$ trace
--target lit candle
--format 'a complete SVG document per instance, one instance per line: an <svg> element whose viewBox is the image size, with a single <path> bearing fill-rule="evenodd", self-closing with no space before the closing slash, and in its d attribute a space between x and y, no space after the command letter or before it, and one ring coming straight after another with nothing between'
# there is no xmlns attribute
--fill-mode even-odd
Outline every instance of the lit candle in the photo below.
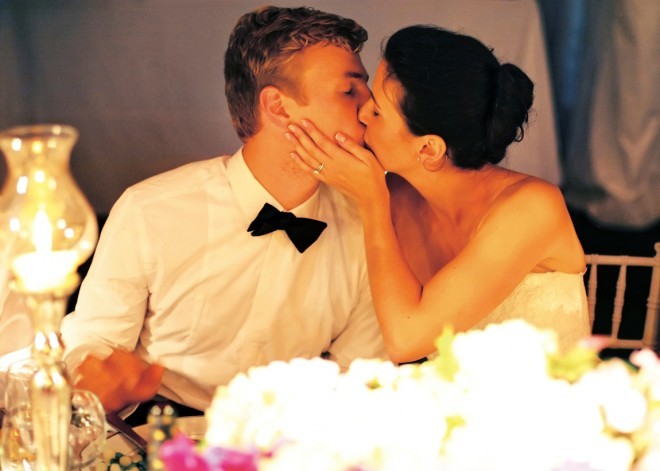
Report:
<svg viewBox="0 0 660 471"><path fill-rule="evenodd" d="M33 292L41 292L51 290L64 284L68 277L77 267L77 252L73 250L66 250L52 251L52 236L53 230L45 211L39 210L36 215L32 230L32 241L35 247L36 251L18 255L11 264L13 272L26 290Z"/></svg>

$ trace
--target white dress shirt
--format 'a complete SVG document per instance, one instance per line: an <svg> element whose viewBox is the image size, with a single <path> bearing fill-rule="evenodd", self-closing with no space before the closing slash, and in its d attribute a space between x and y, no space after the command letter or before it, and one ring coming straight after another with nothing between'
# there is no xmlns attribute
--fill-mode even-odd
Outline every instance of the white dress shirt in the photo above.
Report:
<svg viewBox="0 0 660 471"><path fill-rule="evenodd" d="M166 370L160 394L199 409L207 408L216 386L228 383L238 372L276 360L318 356L325 352L344 368L358 357L386 357L385 349L376 320L369 289L362 230L358 214L344 196L324 185L307 201L291 211L296 215L326 221L328 226L316 242L301 255L282 230L254 238L246 229L266 202L282 210L281 206L251 175L240 150L235 155L192 163L146 180L128 189L113 207L101 235L91 267L82 285L75 312L65 317L62 329L69 363L78 363L90 350L102 355L109 353L108 345L136 351L141 358L164 365Z"/></svg>

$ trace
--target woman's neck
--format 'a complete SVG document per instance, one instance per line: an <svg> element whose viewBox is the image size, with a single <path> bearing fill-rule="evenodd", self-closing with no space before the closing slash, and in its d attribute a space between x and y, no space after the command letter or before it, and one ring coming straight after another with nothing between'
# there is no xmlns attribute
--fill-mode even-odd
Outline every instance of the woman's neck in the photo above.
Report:
<svg viewBox="0 0 660 471"><path fill-rule="evenodd" d="M469 169L462 169L449 164L437 171L429 171L422 168L414 174L409 176L409 181L427 202L432 212L439 218L445 219L456 224L465 219L466 215L470 214L486 205L495 188L497 180L492 179L502 170L490 164L477 170Z"/></svg>

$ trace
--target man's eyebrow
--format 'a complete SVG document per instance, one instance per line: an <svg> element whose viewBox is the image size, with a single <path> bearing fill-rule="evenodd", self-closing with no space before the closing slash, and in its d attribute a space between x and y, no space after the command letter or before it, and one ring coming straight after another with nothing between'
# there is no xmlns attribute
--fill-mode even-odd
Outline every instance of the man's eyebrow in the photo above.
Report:
<svg viewBox="0 0 660 471"><path fill-rule="evenodd" d="M348 71L345 75L350 78L354 78L364 80L368 82L369 77L368 73L364 73L352 71Z"/></svg>

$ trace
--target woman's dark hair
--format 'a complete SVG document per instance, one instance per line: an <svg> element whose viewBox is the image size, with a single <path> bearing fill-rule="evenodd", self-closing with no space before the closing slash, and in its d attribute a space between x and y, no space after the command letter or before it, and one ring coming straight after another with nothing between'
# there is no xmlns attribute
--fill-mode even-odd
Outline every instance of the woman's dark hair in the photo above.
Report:
<svg viewBox="0 0 660 471"><path fill-rule="evenodd" d="M500 64L489 48L474 38L447 31L435 26L417 25L400 29L388 39L383 50L383 58L387 65L387 78L395 78L402 86L398 104L410 130L415 135L436 134L446 141L453 163L458 167L477 169L489 162L495 164L502 160L510 143L521 140L524 134L523 126L528 122L528 112L533 100L533 84L524 72L512 64Z"/></svg>

